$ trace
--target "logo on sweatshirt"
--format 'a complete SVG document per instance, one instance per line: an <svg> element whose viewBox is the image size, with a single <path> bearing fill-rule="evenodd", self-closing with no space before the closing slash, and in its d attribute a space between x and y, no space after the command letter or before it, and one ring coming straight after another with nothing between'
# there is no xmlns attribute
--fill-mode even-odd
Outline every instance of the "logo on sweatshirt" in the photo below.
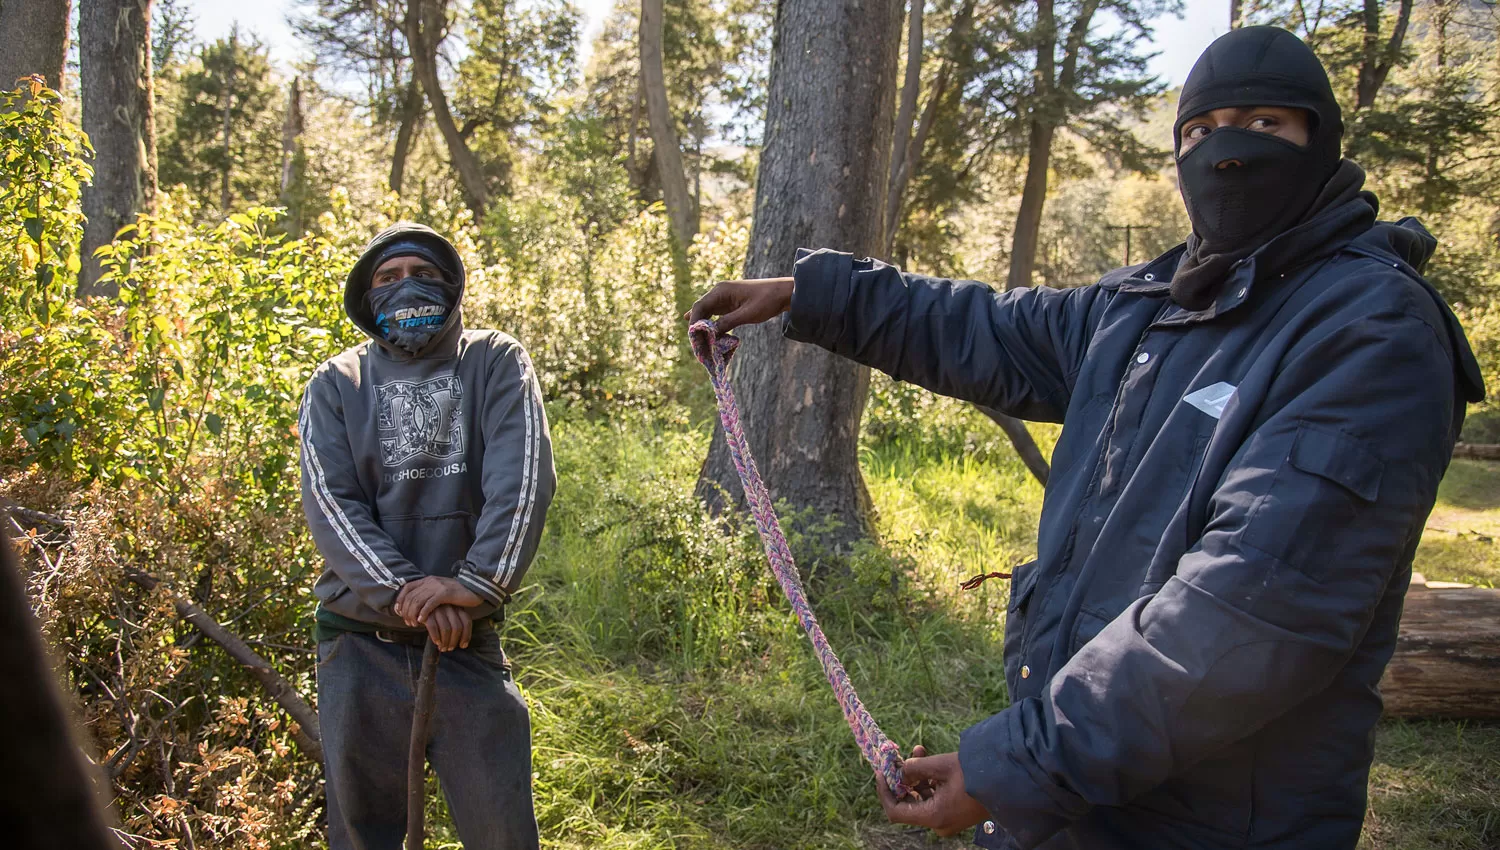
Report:
<svg viewBox="0 0 1500 850"><path fill-rule="evenodd" d="M439 460L461 455L464 450L462 415L463 386L456 374L423 381L393 381L375 386L382 462L387 466L396 466L420 455Z"/></svg>

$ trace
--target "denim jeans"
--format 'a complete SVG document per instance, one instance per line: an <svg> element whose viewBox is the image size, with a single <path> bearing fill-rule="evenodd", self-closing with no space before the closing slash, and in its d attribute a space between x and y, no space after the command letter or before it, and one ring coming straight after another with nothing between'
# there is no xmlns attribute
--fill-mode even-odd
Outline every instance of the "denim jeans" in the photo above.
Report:
<svg viewBox="0 0 1500 850"><path fill-rule="evenodd" d="M317 681L320 723L325 753L325 774L330 850L401 850L406 826L407 763L416 688L423 647L383 642L372 635L348 632L318 643ZM437 669L435 705L427 754L440 782L459 837L466 850L534 850L540 846L531 790L529 709L513 681L495 629L476 627L469 648L442 653Z"/></svg>

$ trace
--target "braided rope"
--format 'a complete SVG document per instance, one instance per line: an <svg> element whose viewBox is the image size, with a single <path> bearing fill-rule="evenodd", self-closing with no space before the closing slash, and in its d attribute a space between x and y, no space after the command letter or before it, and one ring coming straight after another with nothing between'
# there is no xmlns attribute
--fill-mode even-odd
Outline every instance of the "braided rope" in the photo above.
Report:
<svg viewBox="0 0 1500 850"><path fill-rule="evenodd" d="M902 759L899 747L885 736L861 702L845 670L822 631L806 595L768 491L761 478L749 448L729 378L728 364L740 341L731 335L718 335L712 321L698 321L689 328L694 354L709 372L731 456L742 483L753 518L774 575L809 638L858 745L867 760L899 799L909 793L902 777Z"/></svg>

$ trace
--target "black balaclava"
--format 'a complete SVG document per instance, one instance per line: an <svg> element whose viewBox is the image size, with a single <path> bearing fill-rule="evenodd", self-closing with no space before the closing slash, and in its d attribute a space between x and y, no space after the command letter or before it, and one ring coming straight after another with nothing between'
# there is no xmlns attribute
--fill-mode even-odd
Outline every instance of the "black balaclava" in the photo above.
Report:
<svg viewBox="0 0 1500 850"><path fill-rule="evenodd" d="M1230 269L1265 243L1316 213L1315 203L1341 164L1342 117L1325 70L1315 54L1294 34L1275 27L1259 26L1236 29L1215 40L1195 63L1181 92L1174 138L1180 188L1193 229L1171 285L1172 299L1189 310L1202 310L1212 305ZM1248 106L1296 107L1310 112L1310 135L1306 147L1266 133L1233 127L1214 128L1185 154L1180 154L1182 126L1189 120L1219 108ZM1219 168L1232 159L1240 164Z"/></svg>
<svg viewBox="0 0 1500 850"><path fill-rule="evenodd" d="M442 329L461 292L461 286L454 281L455 274L439 256L425 244L412 240L401 240L393 243L382 250L371 266L372 271L395 257L415 256L425 260L442 272L443 279L439 280L409 277L388 285L369 288L364 297L375 326L388 342L411 353L417 353Z"/></svg>

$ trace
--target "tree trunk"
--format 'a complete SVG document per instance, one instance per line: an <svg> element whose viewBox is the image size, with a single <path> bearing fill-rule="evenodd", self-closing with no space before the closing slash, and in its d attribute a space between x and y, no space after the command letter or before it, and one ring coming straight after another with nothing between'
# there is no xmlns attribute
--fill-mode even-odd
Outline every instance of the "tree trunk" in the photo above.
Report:
<svg viewBox="0 0 1500 850"><path fill-rule="evenodd" d="M223 162L221 178L221 198L220 211L228 216L232 199L231 185L233 154L233 120L234 89L238 55L238 28L237 24L231 29L229 49L229 60L225 73L222 96L222 154Z"/></svg>
<svg viewBox="0 0 1500 850"><path fill-rule="evenodd" d="M282 198L286 199L296 180L296 156L299 138L303 129L303 119L301 103L300 77L294 77L289 87L288 102L283 125L282 154L282 165L280 191Z"/></svg>
<svg viewBox="0 0 1500 850"><path fill-rule="evenodd" d="M1401 0L1396 21L1389 39L1382 45L1379 36L1382 3L1377 0L1363 0L1363 31L1361 63L1357 82L1355 111L1364 110L1372 106L1390 71L1399 58L1409 24L1413 4L1412 0Z"/></svg>
<svg viewBox="0 0 1500 850"><path fill-rule="evenodd" d="M797 248L827 246L867 255L879 250L894 108L896 62L901 36L901 0L874 0L866 6L834 0L783 0L778 5L770 71L766 133L757 182L754 223L745 273L748 278L790 274ZM734 361L733 384L742 406L749 443L774 499L785 499L794 511L808 510L815 522L835 521L842 526L823 535L825 545L841 545L869 533L869 498L858 466L857 441L868 390L868 369L814 347L785 342L776 323L742 329L743 348ZM725 493L733 504L743 504L743 494L721 430L717 429L699 481L699 496L720 507Z"/></svg>
<svg viewBox="0 0 1500 850"><path fill-rule="evenodd" d="M35 74L44 75L48 87L61 91L68 47L71 0L5 0L0 6L0 87L11 89L17 79Z"/></svg>
<svg viewBox="0 0 1500 850"><path fill-rule="evenodd" d="M289 87L287 108L283 126L282 153L282 168L280 186L280 201L287 209L286 230L293 235L300 235L302 231L301 206L297 190L301 175L297 172L300 166L300 137L304 129L300 77L294 77Z"/></svg>
<svg viewBox="0 0 1500 850"><path fill-rule="evenodd" d="M1242 17L1243 11L1242 0L1231 0L1229 8L1229 27L1232 29L1240 28L1243 24Z"/></svg>
<svg viewBox="0 0 1500 850"><path fill-rule="evenodd" d="M449 153L451 163L462 184L466 202L477 220L481 220L488 203L489 193L483 171L478 160L468 147L450 110L438 73L437 56L438 45L442 38L445 21L445 0L409 0L405 28L407 40L411 50L414 73L419 80Z"/></svg>
<svg viewBox="0 0 1500 850"><path fill-rule="evenodd" d="M1015 220L1006 290L1031 286L1041 220L1047 192L1050 151L1055 129L1052 123L1034 116L1031 121L1028 143L1027 170L1020 206Z"/></svg>
<svg viewBox="0 0 1500 850"><path fill-rule="evenodd" d="M1050 474L1049 463L1022 420L1010 416L996 409L976 404L975 407L996 423L1007 435L1020 458L1037 480L1045 487L1048 482Z"/></svg>
<svg viewBox="0 0 1500 850"><path fill-rule="evenodd" d="M969 40L976 0L965 0L955 14L946 39L943 61L935 77L925 106L917 122L915 132L900 161L893 157L891 184L888 188L884 224L884 248L887 255L892 254L904 212L905 194L913 175L920 169L925 146L945 98L956 67L968 64L972 57L972 45Z"/></svg>
<svg viewBox="0 0 1500 850"><path fill-rule="evenodd" d="M916 108L921 86L921 69L923 53L923 28L924 0L911 0L908 29L906 69L894 131L893 146L883 219L882 256L889 261L895 237L901 206L899 196L904 193L909 156L913 140L913 126L916 119Z"/></svg>
<svg viewBox="0 0 1500 850"><path fill-rule="evenodd" d="M1395 652L1380 684L1386 713L1392 716L1500 720L1500 590L1473 588L1431 588L1415 579L1406 597Z"/></svg>
<svg viewBox="0 0 1500 850"><path fill-rule="evenodd" d="M155 163L150 41L151 0L92 0L81 5L79 22L83 129L89 136L95 152L93 181L83 190L82 207L87 220L82 241L83 266L80 275L79 296L98 295L112 297L119 291L115 282L99 283L100 265L93 255L98 248L111 242L119 229L135 222L138 213L151 210L155 191Z"/></svg>
<svg viewBox="0 0 1500 850"><path fill-rule="evenodd" d="M404 171L416 130L422 114L423 98L420 83L414 75L407 85L401 109L398 130L394 148L389 181L391 191L399 194L404 180Z"/></svg>
<svg viewBox="0 0 1500 850"><path fill-rule="evenodd" d="M683 162L679 138L670 109L663 67L663 39L664 33L663 0L642 0L639 39L641 77L654 153L663 190L663 194L674 236L681 250L688 248L698 231L698 212L690 195Z"/></svg>

